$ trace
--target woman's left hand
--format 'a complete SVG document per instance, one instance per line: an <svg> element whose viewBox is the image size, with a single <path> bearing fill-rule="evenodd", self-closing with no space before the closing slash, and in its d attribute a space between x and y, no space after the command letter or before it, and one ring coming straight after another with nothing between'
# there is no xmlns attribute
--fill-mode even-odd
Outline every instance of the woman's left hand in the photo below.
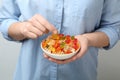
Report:
<svg viewBox="0 0 120 80"><path fill-rule="evenodd" d="M86 37L82 35L77 35L75 36L80 42L81 48L79 52L77 54L70 58L65 60L58 60L50 57L45 54L44 53L44 57L53 62L54 62L58 64L65 64L76 60L81 58L86 52L88 48L88 42L89 44L87 37Z"/></svg>

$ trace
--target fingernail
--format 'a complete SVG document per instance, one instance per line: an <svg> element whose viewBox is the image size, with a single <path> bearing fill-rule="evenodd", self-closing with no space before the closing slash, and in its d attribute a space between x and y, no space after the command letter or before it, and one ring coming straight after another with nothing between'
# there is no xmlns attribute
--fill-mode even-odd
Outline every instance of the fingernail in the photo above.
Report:
<svg viewBox="0 0 120 80"><path fill-rule="evenodd" d="M50 61L53 61L51 60L53 59L49 58Z"/></svg>
<svg viewBox="0 0 120 80"><path fill-rule="evenodd" d="M56 34L59 32L56 30L54 30L53 33Z"/></svg>

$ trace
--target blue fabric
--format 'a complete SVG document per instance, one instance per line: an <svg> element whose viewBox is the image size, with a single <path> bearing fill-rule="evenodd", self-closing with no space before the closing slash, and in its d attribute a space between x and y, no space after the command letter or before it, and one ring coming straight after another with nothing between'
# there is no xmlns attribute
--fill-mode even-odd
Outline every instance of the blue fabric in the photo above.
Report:
<svg viewBox="0 0 120 80"><path fill-rule="evenodd" d="M113 47L119 39L120 37L120 7L119 9L120 4L120 0L23 0L3 0L3 3L1 8L0 9L0 32L2 32L4 37L9 40L14 41L11 37L8 36L8 29L11 24L18 21L25 21L32 17L33 15L38 14L42 15L45 18L58 29L59 32L64 34L75 35L92 32L97 31L101 31L107 34L109 38L110 41L109 46L105 47L105 49L109 49ZM85 55L80 59L70 63L62 65L54 63L49 61L43 57L43 52L40 47L40 45L41 41L47 37L49 35L45 35L43 36L38 38L34 40L31 39L22 41L22 44L20 54L15 73L14 80L96 80L97 78L97 64L98 48L93 47L89 47L89 48Z"/></svg>

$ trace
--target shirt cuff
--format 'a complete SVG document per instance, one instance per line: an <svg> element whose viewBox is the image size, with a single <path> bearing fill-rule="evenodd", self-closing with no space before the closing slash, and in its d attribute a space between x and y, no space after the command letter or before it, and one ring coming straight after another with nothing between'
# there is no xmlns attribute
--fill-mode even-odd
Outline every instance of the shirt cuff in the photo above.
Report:
<svg viewBox="0 0 120 80"><path fill-rule="evenodd" d="M112 48L117 42L119 39L118 33L116 29L111 27L104 27L102 28L101 28L95 31L105 32L104 33L108 36L109 40L109 45L105 47L102 47L107 50Z"/></svg>
<svg viewBox="0 0 120 80"><path fill-rule="evenodd" d="M3 21L0 26L0 30L3 35L4 38L10 41L16 41L8 35L8 28L9 28L11 24L18 22L17 20L9 19L4 21Z"/></svg>

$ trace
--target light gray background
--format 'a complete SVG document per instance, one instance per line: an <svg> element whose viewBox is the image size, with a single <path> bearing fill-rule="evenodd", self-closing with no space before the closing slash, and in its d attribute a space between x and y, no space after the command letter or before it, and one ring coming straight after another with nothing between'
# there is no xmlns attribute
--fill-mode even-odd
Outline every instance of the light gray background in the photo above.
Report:
<svg viewBox="0 0 120 80"><path fill-rule="evenodd" d="M102 50L100 50L98 58L98 63L99 61L98 68L98 80L120 80L120 40L115 47L108 51ZM19 43L11 42L4 39L3 38L0 32L0 80L12 80L13 75L17 61L19 54L21 44ZM1 4L1 0L0 0L0 4Z"/></svg>

